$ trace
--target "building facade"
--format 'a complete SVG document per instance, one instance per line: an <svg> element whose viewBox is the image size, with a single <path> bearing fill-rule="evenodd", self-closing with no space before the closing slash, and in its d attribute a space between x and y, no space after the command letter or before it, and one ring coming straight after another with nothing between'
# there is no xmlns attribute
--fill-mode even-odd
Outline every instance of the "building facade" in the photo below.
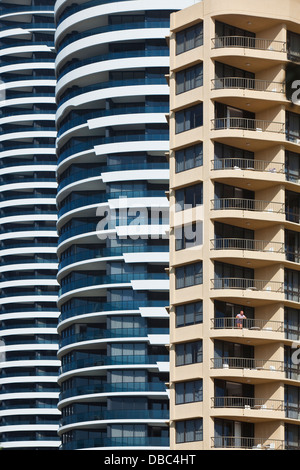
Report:
<svg viewBox="0 0 300 470"><path fill-rule="evenodd" d="M59 432L63 450L97 448L169 448L169 403L167 385L169 376L168 329L169 281L166 269L169 265L168 244L168 207L169 171L165 154L169 148L169 131L166 116L169 110L169 91L166 76L169 72L169 51L166 39L169 33L170 13L195 2L174 0L165 2L140 0L124 1L94 1L73 3L69 0L59 0L55 6L56 34L57 113L58 245L60 294L58 304L61 313L58 328L61 339L58 355L61 362L59 381L61 392L58 406L63 416Z"/></svg>
<svg viewBox="0 0 300 470"><path fill-rule="evenodd" d="M58 295L56 246L57 242L56 222L57 218L56 207L55 102L54 3L49 0L13 2L9 0L0 4L1 43L0 52L0 222L0 325L1 347L0 382L0 443L2 449L58 449L60 442L57 432L60 414L57 407L59 393L57 381L59 362L57 358L58 343L57 324L58 318L57 299Z"/></svg>
<svg viewBox="0 0 300 470"><path fill-rule="evenodd" d="M300 62L300 7L298 1L274 1L270 10L264 1L206 0L171 15L170 54L170 369L170 428L172 449L298 449L300 442L299 334L300 330L299 262L300 152L300 106L288 99L285 87L286 69Z"/></svg>

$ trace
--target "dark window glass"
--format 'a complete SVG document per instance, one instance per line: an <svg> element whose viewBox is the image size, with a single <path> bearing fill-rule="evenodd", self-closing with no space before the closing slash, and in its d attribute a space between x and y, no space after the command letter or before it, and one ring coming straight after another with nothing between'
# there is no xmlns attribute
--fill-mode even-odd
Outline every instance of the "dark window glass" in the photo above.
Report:
<svg viewBox="0 0 300 470"><path fill-rule="evenodd" d="M203 104L201 104L184 109L175 113L175 130L176 134L192 129L199 127L203 125Z"/></svg>
<svg viewBox="0 0 300 470"><path fill-rule="evenodd" d="M181 443L188 442L199 441L203 440L203 424L202 419L191 419L193 420L179 421L176 424L176 443Z"/></svg>
<svg viewBox="0 0 300 470"><path fill-rule="evenodd" d="M176 268L175 272L176 282L176 289L187 287L194 285L202 284L203 281L202 276L202 262L198 262L191 264Z"/></svg>
<svg viewBox="0 0 300 470"><path fill-rule="evenodd" d="M193 26L185 29L181 31L176 34L176 53L177 55L194 48L201 46L203 43L203 22Z"/></svg>
<svg viewBox="0 0 300 470"><path fill-rule="evenodd" d="M198 301L200 302L195 302L181 305L177 306L175 310L176 314L176 327L181 327L199 323L203 322L203 301Z"/></svg>
<svg viewBox="0 0 300 470"><path fill-rule="evenodd" d="M203 64L201 63L183 70L176 73L176 93L179 94L201 86L203 85Z"/></svg>
<svg viewBox="0 0 300 470"><path fill-rule="evenodd" d="M175 401L176 405L179 404L195 402L202 401L203 397L203 384L202 380L195 380L197 381L180 382L175 385Z"/></svg>
<svg viewBox="0 0 300 470"><path fill-rule="evenodd" d="M175 169L176 173L197 167L203 165L203 144L201 143L196 145L195 145L179 150L175 152Z"/></svg>

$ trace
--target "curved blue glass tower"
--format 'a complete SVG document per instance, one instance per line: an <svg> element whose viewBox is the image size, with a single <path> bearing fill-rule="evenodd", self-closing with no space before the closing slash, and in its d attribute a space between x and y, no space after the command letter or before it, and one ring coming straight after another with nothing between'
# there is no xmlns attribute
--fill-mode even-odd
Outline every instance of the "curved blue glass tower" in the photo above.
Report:
<svg viewBox="0 0 300 470"><path fill-rule="evenodd" d="M55 15L57 28L56 36L58 185L58 245L60 294L58 304L61 313L58 326L61 339L59 354L62 363L59 379L61 391L59 403L62 419L59 434L62 440L62 449L115 448L168 448L168 392L165 384L168 380L168 316L165 308L168 303L168 278L165 269L168 265L168 201L165 193L168 189L168 166L165 155L169 148L166 115L169 109L168 87L165 77L169 70L169 52L165 37L169 34L169 12L190 5L191 1L103 0L73 3L69 0L56 1Z"/></svg>
<svg viewBox="0 0 300 470"><path fill-rule="evenodd" d="M5 346L0 369L0 446L4 449L58 449L60 442L57 433L60 413L57 408L58 394L57 374L60 362L57 358L58 340L57 327L58 311L57 306L58 284L56 278L57 272L56 191L55 118L56 106L55 102L54 3L50 0L21 0L17 3L8 0L0 3L0 152L0 334Z"/></svg>

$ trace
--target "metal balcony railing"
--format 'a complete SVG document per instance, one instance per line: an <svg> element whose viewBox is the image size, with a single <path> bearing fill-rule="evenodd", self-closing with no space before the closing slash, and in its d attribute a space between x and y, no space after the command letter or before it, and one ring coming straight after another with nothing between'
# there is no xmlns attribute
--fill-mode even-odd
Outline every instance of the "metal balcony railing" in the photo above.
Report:
<svg viewBox="0 0 300 470"><path fill-rule="evenodd" d="M244 329L255 330L263 330L277 332L284 332L284 322L280 321L272 321L264 319L251 318L247 318L242 320L242 324ZM241 320L237 321L237 319L233 317L221 317L217 318L211 318L212 329L240 329L239 325L241 322Z"/></svg>
<svg viewBox="0 0 300 470"><path fill-rule="evenodd" d="M284 243L278 242L274 242L267 240L260 240L237 238L216 238L210 240L212 250L245 250L261 252L266 252L270 253L272 252L279 253L284 253L285 251Z"/></svg>
<svg viewBox="0 0 300 470"><path fill-rule="evenodd" d="M267 51L286 52L287 50L285 41L278 41L271 39L253 37L245 36L222 36L218 37L212 38L212 49L234 47L254 49Z"/></svg>
<svg viewBox="0 0 300 470"><path fill-rule="evenodd" d="M265 172L276 173L285 173L285 167L284 163L261 160L248 159L240 158L216 158L211 161L211 166L212 170L248 170Z"/></svg>
<svg viewBox="0 0 300 470"><path fill-rule="evenodd" d="M220 78L212 79L212 90L221 89L244 89L258 91L280 93L285 93L285 84L282 82L274 82L266 80L260 79L249 78L239 77L222 77Z"/></svg>
<svg viewBox="0 0 300 470"><path fill-rule="evenodd" d="M212 448L238 448L242 449L255 450L284 450L284 440L265 438L243 437L229 436L217 436L212 438Z"/></svg>
<svg viewBox="0 0 300 470"><path fill-rule="evenodd" d="M224 396L222 397L212 397L212 408L219 408L221 407L226 408L239 408L257 410L265 410L280 411L284 411L284 401L265 398L244 397L230 396Z"/></svg>
<svg viewBox="0 0 300 470"><path fill-rule="evenodd" d="M224 117L222 118L216 118L211 120L211 130L231 129L246 130L260 132L269 132L279 134L285 134L285 123L281 122L241 117Z"/></svg>
<svg viewBox="0 0 300 470"><path fill-rule="evenodd" d="M231 278L227 277L225 278L217 278L211 279L211 289L235 289L257 291L266 291L280 293L284 292L284 282L265 280L254 279L240 278Z"/></svg>
<svg viewBox="0 0 300 470"><path fill-rule="evenodd" d="M241 198L216 198L211 200L211 210L243 210L261 212L267 212L283 214L285 213L285 206L283 203L271 201L251 199Z"/></svg>
<svg viewBox="0 0 300 470"><path fill-rule="evenodd" d="M269 360L252 358L236 357L216 357L211 359L211 369L237 369L258 370L280 372L284 372L284 361Z"/></svg>

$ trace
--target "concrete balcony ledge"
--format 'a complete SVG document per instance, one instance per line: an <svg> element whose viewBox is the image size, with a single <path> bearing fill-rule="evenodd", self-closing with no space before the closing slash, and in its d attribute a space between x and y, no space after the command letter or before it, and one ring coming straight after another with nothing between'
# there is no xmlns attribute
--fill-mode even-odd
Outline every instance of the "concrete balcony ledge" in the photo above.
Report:
<svg viewBox="0 0 300 470"><path fill-rule="evenodd" d="M214 397L211 399L212 403L212 408L216 409L229 408L231 409L236 408L247 411L250 410L261 412L268 411L277 411L281 412L284 411L284 401L265 398L244 397L230 396L225 396L221 397Z"/></svg>
<svg viewBox="0 0 300 470"><path fill-rule="evenodd" d="M275 174L284 174L285 170L285 164L282 162L278 162L262 160L238 158L220 158L211 160L211 170L217 171L220 170L241 170L246 171L248 170L258 172L265 172Z"/></svg>
<svg viewBox="0 0 300 470"><path fill-rule="evenodd" d="M219 37L215 37L211 39L212 45L212 49L227 48L239 48L254 49L264 51L271 51L287 53L287 46L285 41L278 41L271 39L254 37L246 36L221 36Z"/></svg>
<svg viewBox="0 0 300 470"><path fill-rule="evenodd" d="M284 370L284 362L275 360L268 360L255 358L233 357L216 357L211 359L211 368L216 369L236 369L257 370L261 371L262 370L276 372L276 371L283 372Z"/></svg>
<svg viewBox="0 0 300 470"><path fill-rule="evenodd" d="M211 280L211 289L235 289L251 291L260 291L269 292L284 293L284 283L279 281L261 280L257 279L237 278L215 278Z"/></svg>
<svg viewBox="0 0 300 470"><path fill-rule="evenodd" d="M230 330L235 329L239 330L244 329L254 331L276 332L283 333L284 331L284 321L274 321L262 319L253 318L247 318L243 320L242 327L238 327L242 320L237 321L237 319L233 317L224 317L222 318L211 318L211 328L217 330L229 329Z"/></svg>
<svg viewBox="0 0 300 470"><path fill-rule="evenodd" d="M282 94L285 93L285 82L274 82L266 80L259 79L255 79L239 77L219 77L221 78L211 79L212 86L212 90L237 89L264 92L278 93Z"/></svg>
<svg viewBox="0 0 300 470"><path fill-rule="evenodd" d="M211 119L211 130L222 130L227 129L248 131L257 132L255 133L267 132L281 135L285 135L285 123L283 122L272 121L257 119L252 119L241 117L225 117L221 118Z"/></svg>
<svg viewBox="0 0 300 470"><path fill-rule="evenodd" d="M212 250L242 250L259 252L276 253L284 253L285 251L284 243L278 242L273 242L269 240L244 239L240 238L217 238L210 240Z"/></svg>
<svg viewBox="0 0 300 470"><path fill-rule="evenodd" d="M211 376L215 378L221 378L241 380L250 380L256 383L268 381L281 381L285 379L284 362L282 361L240 357L216 357L211 359Z"/></svg>
<svg viewBox="0 0 300 470"><path fill-rule="evenodd" d="M282 440L266 438L244 437L240 436L218 436L212 438L212 448L217 449L234 449L257 450L284 450L284 441Z"/></svg>
<svg viewBox="0 0 300 470"><path fill-rule="evenodd" d="M262 212L280 214L285 214L285 205L279 202L262 200L241 198L216 198L211 200L211 210L238 210L247 211Z"/></svg>

